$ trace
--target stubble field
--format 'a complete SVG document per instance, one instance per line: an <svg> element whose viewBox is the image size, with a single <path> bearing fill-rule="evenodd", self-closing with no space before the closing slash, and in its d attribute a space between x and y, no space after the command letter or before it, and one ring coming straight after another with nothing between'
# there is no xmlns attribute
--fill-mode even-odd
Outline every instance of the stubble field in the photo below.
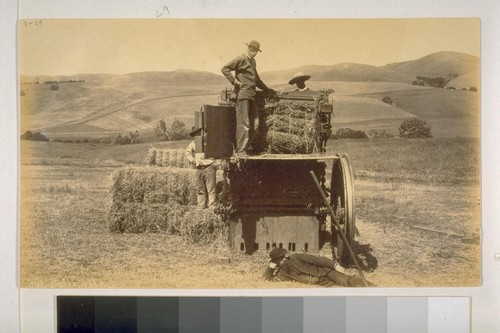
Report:
<svg viewBox="0 0 500 333"><path fill-rule="evenodd" d="M268 262L267 252L258 252L250 256L229 248L223 240L208 246L188 244L181 237L159 233L137 234L116 234L108 232L106 218L111 202L111 173L125 165L142 165L150 145L144 144L117 146L22 141L21 149L21 286L29 288L302 288L309 286L291 282L275 283L262 281L261 276ZM353 168L358 232L355 251L362 264L366 278L380 287L457 286L474 286L480 284L480 217L479 138L441 138L418 140L392 138L373 140L337 140L329 142L329 152L348 152ZM188 142L160 143L156 147L183 148ZM325 247L320 254L331 256L329 249ZM351 267L348 273L357 274Z"/></svg>

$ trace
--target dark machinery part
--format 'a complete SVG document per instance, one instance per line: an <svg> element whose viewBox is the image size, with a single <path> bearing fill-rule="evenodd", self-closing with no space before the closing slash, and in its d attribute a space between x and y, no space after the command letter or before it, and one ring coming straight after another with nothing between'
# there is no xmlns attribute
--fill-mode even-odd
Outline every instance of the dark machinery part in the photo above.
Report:
<svg viewBox="0 0 500 333"><path fill-rule="evenodd" d="M335 228L343 241L346 249L347 249L349 254L355 265L365 285L368 286L367 282L365 279L360 266L353 251L349 240L348 240L343 228L342 228L337 220L336 215L330 203L328 203L328 200L314 172L312 170L310 173L314 182L315 183L319 193L320 193L322 198L331 214L331 220L335 227Z"/></svg>
<svg viewBox="0 0 500 333"><path fill-rule="evenodd" d="M236 118L235 106L231 90L223 90L219 97L217 106L205 105L195 115L195 124L202 129L205 157L210 158L224 159L231 162L225 173L227 183L223 184L227 191L225 195L235 210L234 218L230 222L230 243L233 248L237 248L250 254L257 250L269 250L276 247L294 251L318 251L327 240L335 247L334 256L342 262L349 259L345 242L333 226L328 234L329 210L308 174L311 170L318 179L323 192L330 195L330 204L338 221L346 235L347 243L352 246L354 242L355 222L352 172L347 155L326 155L326 143L332 132L331 124L333 111L330 95L332 91L280 92L274 101L295 101L312 105L316 110L316 145L319 153L302 155L267 154L242 158L234 158ZM264 92L257 92L256 99L257 106L262 110L267 102ZM330 183L326 178L332 165Z"/></svg>
<svg viewBox="0 0 500 333"><path fill-rule="evenodd" d="M341 156L337 155L339 158L334 161L332 169L331 183L330 204L333 208L336 217L351 247L353 247L355 235L355 208L353 182L353 175L349 159L346 153ZM336 228L332 228L332 243L335 249L335 255L338 260L343 262L349 260L349 255L346 251L346 245Z"/></svg>

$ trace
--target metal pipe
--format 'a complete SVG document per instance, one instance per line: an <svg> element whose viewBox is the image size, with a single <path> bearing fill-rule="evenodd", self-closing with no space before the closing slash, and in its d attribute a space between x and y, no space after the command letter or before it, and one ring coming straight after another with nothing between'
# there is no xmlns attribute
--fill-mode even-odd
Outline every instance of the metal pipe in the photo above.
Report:
<svg viewBox="0 0 500 333"><path fill-rule="evenodd" d="M366 288L368 286L366 279L365 279L358 262L352 249L348 241L335 216L333 209L329 203L327 198L316 176L311 169L310 173L322 198L330 213L332 220L341 236L341 237L345 244L349 252L364 283Z"/></svg>

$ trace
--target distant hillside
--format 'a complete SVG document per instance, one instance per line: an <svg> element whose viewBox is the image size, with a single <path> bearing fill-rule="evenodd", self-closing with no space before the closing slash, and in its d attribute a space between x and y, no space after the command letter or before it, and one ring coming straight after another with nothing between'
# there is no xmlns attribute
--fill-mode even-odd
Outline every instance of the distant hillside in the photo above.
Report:
<svg viewBox="0 0 500 333"><path fill-rule="evenodd" d="M457 73L459 77L475 75L474 79L478 82L471 82L470 85L478 85L480 70L480 58L466 54L454 52L437 52L416 60L390 64L384 66L384 68L402 73L412 77L421 76L428 76L432 77L443 76L452 73Z"/></svg>
<svg viewBox="0 0 500 333"><path fill-rule="evenodd" d="M466 54L454 52L438 52L418 59L404 62L394 63L383 66L374 66L361 64L347 63L338 64L330 66L303 66L281 71L276 71L261 73L263 80L279 84L286 83L295 73L300 71L312 76L311 81L319 80L324 81L370 82L398 82L411 84L417 76L438 77L450 74L458 74L458 77L449 83L449 86L468 89L472 86L479 87L480 77L480 60L478 57Z"/></svg>
<svg viewBox="0 0 500 333"><path fill-rule="evenodd" d="M194 113L204 104L216 104L219 91L231 86L222 75L188 70L178 70L169 72L145 72L122 75L102 74L46 77L21 77L21 132L28 130L37 130L52 136L104 136L131 131L152 132L157 121L163 118L169 124L176 118L185 122L188 127L194 123ZM411 84L416 76L440 76L455 73L459 75L447 85L459 88L479 87L479 58L454 52L439 52L416 60L380 66L347 63L328 66L309 65L284 70L261 73L262 79L276 90L288 90L292 88L287 82L297 70L312 75L309 85L312 89L335 89L335 123L360 128L391 128L395 132L402 119L415 116L445 125L447 135L459 135L464 132L453 130L462 126L479 127L479 93L461 90L452 91L445 89L415 86ZM386 104L381 101L386 96L393 100L393 104Z"/></svg>

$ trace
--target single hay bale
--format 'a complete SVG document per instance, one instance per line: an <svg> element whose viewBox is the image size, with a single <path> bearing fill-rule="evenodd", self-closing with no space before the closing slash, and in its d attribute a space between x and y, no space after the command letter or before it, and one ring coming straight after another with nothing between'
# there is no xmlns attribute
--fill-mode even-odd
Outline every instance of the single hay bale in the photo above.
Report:
<svg viewBox="0 0 500 333"><path fill-rule="evenodd" d="M173 202L184 205L192 204L196 204L196 199L195 170L191 169L173 168L126 167L115 171L112 176L112 186L111 190L113 203L122 202L130 202L154 204L164 204Z"/></svg>
<svg viewBox="0 0 500 333"><path fill-rule="evenodd" d="M185 212L192 208L192 206L180 205L175 203L167 204L156 204L127 202L114 202L108 214L108 227L111 232L122 233L157 233L162 232L170 234L180 234L180 227L182 223Z"/></svg>
<svg viewBox="0 0 500 333"><path fill-rule="evenodd" d="M228 223L223 221L222 218L210 210L206 209L199 209L198 208L189 210L184 214L181 227L180 228L181 234L188 243L209 244L221 238L227 240L228 232L229 228Z"/></svg>
<svg viewBox="0 0 500 333"><path fill-rule="evenodd" d="M316 108L316 104L309 102L285 101L279 101L266 104L264 109L262 129L260 134L257 138L256 146L261 150L267 153L280 154L309 154L319 151L316 142L318 123Z"/></svg>

